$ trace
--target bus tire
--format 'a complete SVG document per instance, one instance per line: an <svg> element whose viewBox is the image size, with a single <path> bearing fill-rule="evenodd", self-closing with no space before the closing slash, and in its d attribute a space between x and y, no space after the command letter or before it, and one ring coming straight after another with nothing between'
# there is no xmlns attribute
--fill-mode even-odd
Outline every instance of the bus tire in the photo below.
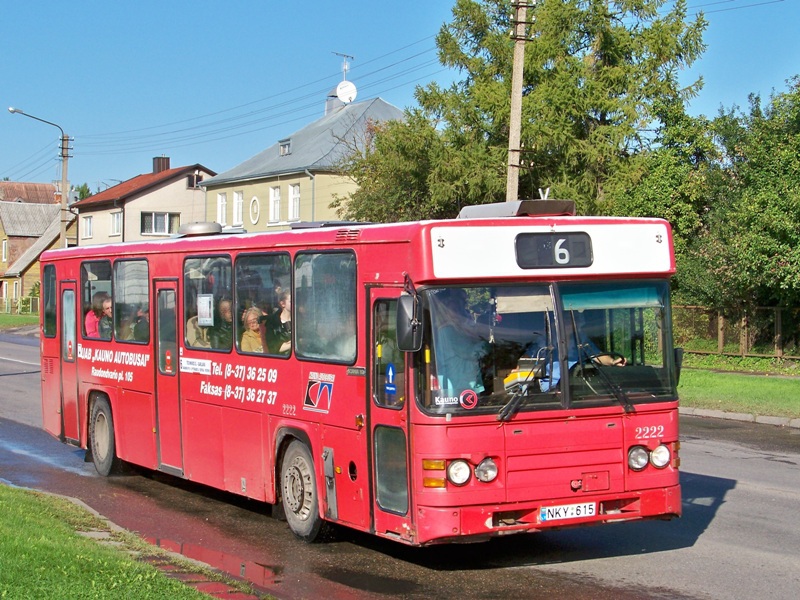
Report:
<svg viewBox="0 0 800 600"><path fill-rule="evenodd" d="M284 455L281 467L281 502L284 514L291 530L296 536L308 542L312 542L318 539L323 527L323 521L320 516L319 509L319 499L313 459L307 445L295 439L289 445Z"/></svg>
<svg viewBox="0 0 800 600"><path fill-rule="evenodd" d="M115 436L113 418L108 400L103 397L98 397L93 402L90 420L90 438L92 459L98 473L102 476L108 476L117 470L118 464L115 448Z"/></svg>

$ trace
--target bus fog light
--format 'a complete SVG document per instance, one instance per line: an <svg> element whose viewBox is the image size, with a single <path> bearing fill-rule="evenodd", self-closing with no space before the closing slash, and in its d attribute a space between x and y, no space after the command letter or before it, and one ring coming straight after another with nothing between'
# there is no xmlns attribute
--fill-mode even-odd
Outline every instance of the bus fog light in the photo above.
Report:
<svg viewBox="0 0 800 600"><path fill-rule="evenodd" d="M649 458L649 454L646 448L642 446L635 446L630 448L628 454L628 464L631 469L635 471L641 471L647 466Z"/></svg>
<svg viewBox="0 0 800 600"><path fill-rule="evenodd" d="M670 462L671 457L669 448L664 445L659 445L650 453L650 461L653 466L660 469L666 467Z"/></svg>
<svg viewBox="0 0 800 600"><path fill-rule="evenodd" d="M469 481L471 474L471 469L469 464L463 460L457 460L450 463L447 468L447 479L453 484L457 486L463 486Z"/></svg>
<svg viewBox="0 0 800 600"><path fill-rule="evenodd" d="M498 471L496 464L492 458L486 458L476 467L475 474L477 479L482 482L491 482L497 477Z"/></svg>

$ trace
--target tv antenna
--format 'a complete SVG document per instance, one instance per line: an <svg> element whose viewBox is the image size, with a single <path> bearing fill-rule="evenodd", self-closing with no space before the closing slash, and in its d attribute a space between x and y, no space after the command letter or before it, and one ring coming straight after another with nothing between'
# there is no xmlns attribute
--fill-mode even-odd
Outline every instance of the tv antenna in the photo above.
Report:
<svg viewBox="0 0 800 600"><path fill-rule="evenodd" d="M351 82L347 80L347 73L350 67L347 59L354 60L354 56L336 52L332 53L343 58L342 70L343 76L343 80L336 86L336 94L338 99L345 104L353 102L357 95L357 90L355 85Z"/></svg>
<svg viewBox="0 0 800 600"><path fill-rule="evenodd" d="M342 70L343 74L343 80L347 80L347 73L350 68L350 66L347 59L354 60L354 56L342 53L336 52L331 52L334 54L343 58Z"/></svg>

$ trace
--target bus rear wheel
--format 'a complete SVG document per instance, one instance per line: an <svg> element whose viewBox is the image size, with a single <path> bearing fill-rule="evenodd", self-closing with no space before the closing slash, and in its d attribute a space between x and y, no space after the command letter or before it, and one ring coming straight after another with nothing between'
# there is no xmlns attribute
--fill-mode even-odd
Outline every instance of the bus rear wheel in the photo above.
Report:
<svg viewBox="0 0 800 600"><path fill-rule="evenodd" d="M118 461L115 451L115 437L112 413L107 398L96 398L93 404L90 419L90 439L92 460L98 473L103 476L108 476L117 469Z"/></svg>
<svg viewBox="0 0 800 600"><path fill-rule="evenodd" d="M292 532L298 537L309 542L315 541L322 531L323 523L319 513L319 501L313 459L307 445L294 439L289 445L283 458L281 470L281 493L282 505L286 519Z"/></svg>

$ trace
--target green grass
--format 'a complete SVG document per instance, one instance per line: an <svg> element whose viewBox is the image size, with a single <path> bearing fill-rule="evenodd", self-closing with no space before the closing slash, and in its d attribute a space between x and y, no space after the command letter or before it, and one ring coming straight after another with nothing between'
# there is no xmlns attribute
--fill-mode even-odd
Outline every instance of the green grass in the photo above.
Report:
<svg viewBox="0 0 800 600"><path fill-rule="evenodd" d="M721 410L728 412L747 413L759 416L773 416L795 418L800 418L800 379L773 375L754 375L683 368L678 390L682 406L686 407Z"/></svg>
<svg viewBox="0 0 800 600"><path fill-rule="evenodd" d="M63 499L0 485L0 598L152 598L199 599L207 596L167 576L151 565L134 560L126 553L79 535L75 531L108 530L103 522L79 507Z"/></svg>
<svg viewBox="0 0 800 600"><path fill-rule="evenodd" d="M686 407L721 410L727 412L747 413L759 416L775 416L795 419L800 417L800 363L794 360L769 358L694 354L687 353L684 357L681 381L678 390L682 406Z"/></svg>
<svg viewBox="0 0 800 600"><path fill-rule="evenodd" d="M26 314L23 315L0 313L0 330L12 328L39 324L39 314L32 314L34 315Z"/></svg>

